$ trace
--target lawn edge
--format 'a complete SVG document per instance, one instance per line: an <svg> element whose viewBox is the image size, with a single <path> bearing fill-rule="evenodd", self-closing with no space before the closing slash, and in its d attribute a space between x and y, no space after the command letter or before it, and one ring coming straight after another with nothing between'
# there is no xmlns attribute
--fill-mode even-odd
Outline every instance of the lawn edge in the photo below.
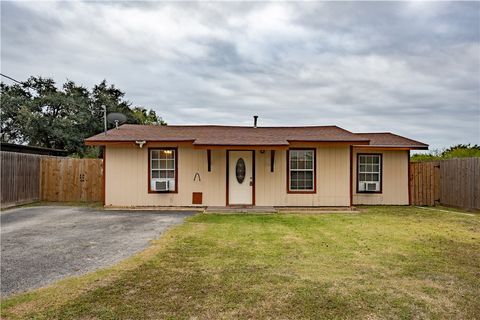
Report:
<svg viewBox="0 0 480 320"><path fill-rule="evenodd" d="M58 280L45 286L3 297L0 298L0 319L22 319L44 311L50 307L57 305L59 306L67 304L72 300L83 294L101 287L106 286L122 276L125 273L131 271L152 259L174 239L174 233L183 227L185 223L195 216L185 218L183 223L171 227L157 237L149 241L148 246L142 250L124 259L113 265L94 270L81 275L72 276ZM34 304L34 312L28 308L28 304ZM21 309L29 311L21 312L14 312Z"/></svg>

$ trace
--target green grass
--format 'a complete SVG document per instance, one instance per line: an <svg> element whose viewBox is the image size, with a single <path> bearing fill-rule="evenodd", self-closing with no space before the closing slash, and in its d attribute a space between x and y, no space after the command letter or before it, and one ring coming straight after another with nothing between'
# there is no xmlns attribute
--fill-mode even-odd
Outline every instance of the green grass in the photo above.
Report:
<svg viewBox="0 0 480 320"><path fill-rule="evenodd" d="M242 318L301 319L480 319L480 215L405 207L368 207L359 213L339 214L219 215L197 215L188 219L186 223L171 230L159 240L155 240L146 251L111 268L59 282L50 287L2 300L2 317L9 319L138 319L143 318L166 319L223 319Z"/></svg>

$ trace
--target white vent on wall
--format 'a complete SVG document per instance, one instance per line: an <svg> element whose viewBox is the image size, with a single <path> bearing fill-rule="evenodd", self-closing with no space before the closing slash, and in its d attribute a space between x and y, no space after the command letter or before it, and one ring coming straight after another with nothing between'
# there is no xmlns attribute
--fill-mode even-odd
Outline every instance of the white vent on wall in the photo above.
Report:
<svg viewBox="0 0 480 320"><path fill-rule="evenodd" d="M151 187L153 191L174 191L175 189L175 180L173 179L152 179L152 183Z"/></svg>

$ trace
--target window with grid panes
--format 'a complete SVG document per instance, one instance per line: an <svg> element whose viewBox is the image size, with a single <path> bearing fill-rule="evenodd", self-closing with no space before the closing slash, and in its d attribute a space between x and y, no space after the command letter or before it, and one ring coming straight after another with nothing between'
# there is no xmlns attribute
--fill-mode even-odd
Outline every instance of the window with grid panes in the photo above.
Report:
<svg viewBox="0 0 480 320"><path fill-rule="evenodd" d="M382 156L377 154L362 154L358 156L358 192L381 192L381 169Z"/></svg>
<svg viewBox="0 0 480 320"><path fill-rule="evenodd" d="M315 179L315 154L314 150L308 149L302 150L289 150L289 191L314 191Z"/></svg>
<svg viewBox="0 0 480 320"><path fill-rule="evenodd" d="M150 149L150 175L151 191L175 191L176 189L175 181L176 175L176 150L172 149Z"/></svg>

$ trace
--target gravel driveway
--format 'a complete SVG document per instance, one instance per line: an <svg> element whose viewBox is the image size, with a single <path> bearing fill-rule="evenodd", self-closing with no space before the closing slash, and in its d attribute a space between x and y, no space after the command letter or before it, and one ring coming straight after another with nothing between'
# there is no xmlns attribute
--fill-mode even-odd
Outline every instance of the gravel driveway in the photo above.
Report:
<svg viewBox="0 0 480 320"><path fill-rule="evenodd" d="M156 238L168 228L182 222L184 218L195 213L180 211L176 212L128 211L110 211L81 207L42 206L13 209L0 213L1 227L1 295L4 296L29 289L40 287L62 278L73 275L79 275L98 268L111 265L147 247L149 240Z"/></svg>

